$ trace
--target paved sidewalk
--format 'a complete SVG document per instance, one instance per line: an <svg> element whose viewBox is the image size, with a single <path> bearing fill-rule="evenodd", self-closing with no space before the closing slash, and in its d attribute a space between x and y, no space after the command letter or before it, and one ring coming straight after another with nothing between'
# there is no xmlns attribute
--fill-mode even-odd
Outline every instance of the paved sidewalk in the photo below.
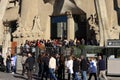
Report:
<svg viewBox="0 0 120 80"><path fill-rule="evenodd" d="M2 72L0 72L0 80L25 80L27 79L23 76L19 74L14 74Z"/></svg>
<svg viewBox="0 0 120 80"><path fill-rule="evenodd" d="M0 72L0 80L26 80L27 78L27 76L23 76L20 74L14 74L2 72ZM108 80L120 80L120 77L107 76L108 78ZM34 79L32 80L40 80L37 78L38 77L34 75ZM94 78L91 79L94 80ZM67 78L67 75L66 76ZM67 80L67 79L66 78L66 80Z"/></svg>

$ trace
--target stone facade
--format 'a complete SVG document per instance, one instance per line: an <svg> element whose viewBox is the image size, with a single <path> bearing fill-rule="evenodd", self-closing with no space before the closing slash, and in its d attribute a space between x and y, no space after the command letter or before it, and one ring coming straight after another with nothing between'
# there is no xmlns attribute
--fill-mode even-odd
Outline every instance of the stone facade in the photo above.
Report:
<svg viewBox="0 0 120 80"><path fill-rule="evenodd" d="M10 44L11 40L17 42L18 46L26 40L43 39L50 39L52 34L50 33L51 23L51 17L49 16L55 16L66 15L67 17L67 38L68 40L77 38L76 37L75 34L75 21L73 15L80 15L85 14L86 16L86 29L87 33L86 34L88 40L91 36L92 37L90 34L90 30L94 30L95 33L93 38L95 38L99 44L99 46L106 46L106 43L107 39L119 39L120 30L119 25L120 27L120 7L120 1L118 0L30 0L0 0L0 28L1 32L0 34L4 36L0 36L0 45L2 45L6 48L4 52L5 53L8 46L4 46L6 44ZM12 31L8 31L8 33L6 34L4 33L5 29L4 27L10 27L10 30L12 27ZM6 26L3 22L7 22L5 23L10 25ZM10 37L5 38L9 35L10 35ZM13 26L12 25L12 24L17 24ZM11 35L14 36L12 37L11 38ZM6 42L3 41L7 40L6 41Z"/></svg>

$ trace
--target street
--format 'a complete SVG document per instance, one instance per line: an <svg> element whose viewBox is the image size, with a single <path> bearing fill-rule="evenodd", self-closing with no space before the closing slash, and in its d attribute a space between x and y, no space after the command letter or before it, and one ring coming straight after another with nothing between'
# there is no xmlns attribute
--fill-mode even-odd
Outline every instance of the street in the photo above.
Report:
<svg viewBox="0 0 120 80"><path fill-rule="evenodd" d="M26 80L27 78L26 74L25 76L23 76L20 74L19 73L15 74L8 73L2 72L0 72L0 80ZM120 80L120 77L107 76L108 78L108 80ZM38 77L34 75L33 78L33 80L39 80ZM94 80L94 78L91 79ZM67 78L67 73L66 76ZM67 79L66 78L66 80L67 80Z"/></svg>

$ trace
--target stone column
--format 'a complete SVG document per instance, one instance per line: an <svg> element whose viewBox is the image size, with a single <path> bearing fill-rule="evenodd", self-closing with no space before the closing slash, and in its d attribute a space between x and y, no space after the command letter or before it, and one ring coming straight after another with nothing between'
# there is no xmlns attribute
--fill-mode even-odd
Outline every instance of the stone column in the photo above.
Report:
<svg viewBox="0 0 120 80"><path fill-rule="evenodd" d="M2 54L3 52L2 56L4 57L4 63L5 63L7 54L10 54L10 51L7 50L10 50L11 44L11 40L10 42L11 37L10 32L8 32L4 34L4 36L3 41L4 39L2 47ZM7 64L5 64L5 65L6 65Z"/></svg>
<svg viewBox="0 0 120 80"><path fill-rule="evenodd" d="M68 11L67 13L66 11L67 17L67 39L70 40L70 39L74 40L75 36L74 23L74 21L72 15L70 11Z"/></svg>
<svg viewBox="0 0 120 80"><path fill-rule="evenodd" d="M95 0L97 12L99 21L100 37L100 46L106 46L107 44L107 39L111 39L110 33L109 30L109 26L110 28L109 24L108 15L106 6L105 1L106 0Z"/></svg>
<svg viewBox="0 0 120 80"><path fill-rule="evenodd" d="M0 39L0 45L2 45L3 41L3 35L4 31L2 23L2 21L0 21L0 36L1 34Z"/></svg>
<svg viewBox="0 0 120 80"><path fill-rule="evenodd" d="M4 32L2 21L3 17L5 13L8 2L8 0L0 0L0 45L2 45L3 37L3 30Z"/></svg>
<svg viewBox="0 0 120 80"><path fill-rule="evenodd" d="M44 32L45 34L44 35L44 39L47 39L45 40L50 39L50 34L51 36L50 31L50 23L51 25L50 21L50 17L48 17L47 24L46 28Z"/></svg>

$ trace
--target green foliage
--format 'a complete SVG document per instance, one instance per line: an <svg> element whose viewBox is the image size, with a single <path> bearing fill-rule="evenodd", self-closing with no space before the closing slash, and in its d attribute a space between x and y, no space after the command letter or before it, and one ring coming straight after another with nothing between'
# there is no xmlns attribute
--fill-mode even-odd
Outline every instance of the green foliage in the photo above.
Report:
<svg viewBox="0 0 120 80"><path fill-rule="evenodd" d="M85 47L85 45L79 45L78 48L80 49L84 49Z"/></svg>

